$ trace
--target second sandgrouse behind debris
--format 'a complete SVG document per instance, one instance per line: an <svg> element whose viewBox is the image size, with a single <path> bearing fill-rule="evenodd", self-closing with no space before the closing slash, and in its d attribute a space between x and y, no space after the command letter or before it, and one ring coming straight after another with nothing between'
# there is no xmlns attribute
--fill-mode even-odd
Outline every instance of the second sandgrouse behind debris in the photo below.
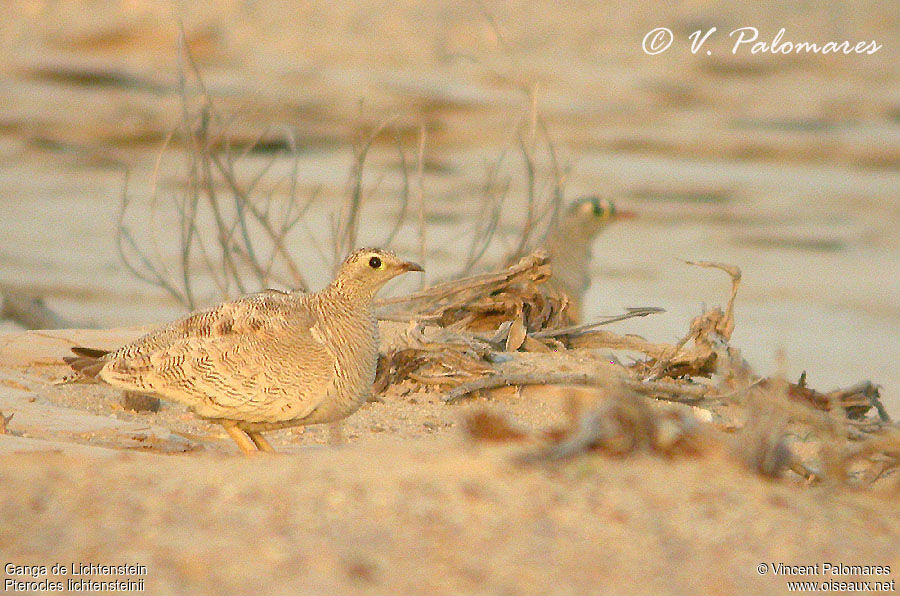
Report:
<svg viewBox="0 0 900 596"><path fill-rule="evenodd" d="M550 256L551 274L548 284L566 295L571 303L572 323L580 321L583 296L590 284L590 266L592 255L592 243L596 234L617 218L618 214L614 204L606 198L586 197L577 200L568 206L555 229L551 230L545 244Z"/></svg>
<svg viewBox="0 0 900 596"><path fill-rule="evenodd" d="M379 343L377 322L370 308L375 293L390 279L408 271L423 271L419 265L401 260L388 251L362 248L352 253L344 262L332 284L314 294L268 290L198 312L153 331L113 352L74 347L75 357L65 359L82 377L95 378L120 388L153 394L188 406L201 417L220 423L245 453L273 450L260 432L288 427L340 420L358 410L372 391Z"/></svg>

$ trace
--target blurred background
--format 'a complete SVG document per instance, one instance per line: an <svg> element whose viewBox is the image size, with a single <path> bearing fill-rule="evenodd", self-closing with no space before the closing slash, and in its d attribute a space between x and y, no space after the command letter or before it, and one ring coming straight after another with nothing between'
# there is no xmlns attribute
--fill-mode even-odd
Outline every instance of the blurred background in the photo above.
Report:
<svg viewBox="0 0 900 596"><path fill-rule="evenodd" d="M377 2L220 1L201 3L61 0L53 2L5 2L0 45L0 284L42 297L49 308L75 324L107 327L163 322L185 311L171 293L130 273L117 252L123 195L129 204L124 222L139 250L176 272L181 252L182 195L197 173L195 135L205 101L215 106L208 149L224 156L234 181L276 214L287 199L303 207L298 224L282 240L311 288L321 287L332 275L335 231L356 179L362 192L358 244L380 244L398 227L391 246L412 259L423 249L430 282L454 274L467 258L488 202L499 207L499 225L479 267L498 263L517 244L530 192L545 201L560 187L567 202L588 193L608 197L639 216L616 223L596 239L586 309L587 319L633 306L663 306L666 314L620 323L613 330L671 342L681 337L704 305L725 304L730 283L721 272L686 266L683 259L733 263L743 270L733 342L760 372L808 373L808 383L821 391L867 379L880 384L891 415L900 415L900 55L900 9L895 2L583 2ZM753 25L767 42L783 27L789 42L876 41L884 47L871 56L732 52L728 31ZM640 46L647 31L669 27L675 40L667 52L648 56ZM198 304L218 301L214 281L199 264L195 269ZM717 27L702 50L693 55L688 34ZM417 289L413 279L390 289L397 294ZM353 168L366 147L364 172Z"/></svg>

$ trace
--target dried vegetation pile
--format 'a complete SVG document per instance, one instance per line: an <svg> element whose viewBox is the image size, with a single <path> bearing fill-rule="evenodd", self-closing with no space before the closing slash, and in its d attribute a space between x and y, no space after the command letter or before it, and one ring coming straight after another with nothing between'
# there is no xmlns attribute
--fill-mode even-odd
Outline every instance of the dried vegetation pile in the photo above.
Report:
<svg viewBox="0 0 900 596"><path fill-rule="evenodd" d="M538 251L505 270L442 284L405 298L386 301L395 310L390 317L410 321L401 346L395 347L380 363L377 390L399 383L423 384L441 389L445 402L452 403L484 391L506 386L541 385L581 386L570 390L567 426L534 438L540 445L522 456L527 460L565 458L592 448L618 455L646 448L661 453L699 453L713 445L729 444L751 468L771 477L790 470L811 482L825 479L866 486L897 470L900 459L900 430L889 418L880 401L878 387L869 381L825 393L806 386L805 375L796 382L757 374L730 342L735 327L734 306L742 275L737 267L707 261L690 264L722 270L731 277L731 290L725 308L715 307L691 320L687 334L677 344L651 343L640 337L596 329L603 324L657 312L652 308L631 309L622 315L578 326L562 325L566 299L544 285L552 266ZM520 440L527 437L511 423L486 411L469 418L469 432L478 439ZM730 442L711 432L714 427L736 436ZM650 401L682 404L679 408L655 408ZM638 355L626 364L616 354Z"/></svg>

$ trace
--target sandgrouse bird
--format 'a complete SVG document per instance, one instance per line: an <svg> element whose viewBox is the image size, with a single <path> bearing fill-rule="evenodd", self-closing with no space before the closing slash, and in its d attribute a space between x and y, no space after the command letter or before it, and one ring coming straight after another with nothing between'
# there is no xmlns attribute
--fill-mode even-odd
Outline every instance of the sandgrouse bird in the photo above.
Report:
<svg viewBox="0 0 900 596"><path fill-rule="evenodd" d="M545 246L549 253L552 274L547 283L567 296L571 304L572 322L580 321L583 296L590 284L590 268L593 238L620 215L612 202L604 198L586 197L577 200L567 207L558 224L548 235Z"/></svg>
<svg viewBox="0 0 900 596"><path fill-rule="evenodd" d="M375 293L389 280L408 271L423 271L418 264L403 261L390 252L378 249L357 249L345 260L332 283L318 293L264 291L197 312L155 330L113 352L73 347L74 356L65 360L78 374L65 380L96 379L123 389L154 394L164 399L186 405L203 418L220 423L244 453L273 450L261 432L288 427L336 421L353 414L369 397L374 381L379 342L377 322L370 307Z"/></svg>

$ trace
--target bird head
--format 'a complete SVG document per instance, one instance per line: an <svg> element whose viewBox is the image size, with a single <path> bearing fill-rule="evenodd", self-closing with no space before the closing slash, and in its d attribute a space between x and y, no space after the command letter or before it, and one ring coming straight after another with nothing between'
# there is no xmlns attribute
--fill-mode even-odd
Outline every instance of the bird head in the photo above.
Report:
<svg viewBox="0 0 900 596"><path fill-rule="evenodd" d="M335 279L334 285L338 286L347 291L365 297L371 297L387 282L393 278L407 272L414 271L424 271L420 265L400 259L392 252L376 248L362 248L354 251L344 261Z"/></svg>
<svg viewBox="0 0 900 596"><path fill-rule="evenodd" d="M617 218L618 213L613 202L607 199L593 196L579 199L570 205L563 221L563 233L576 235L580 237L591 238L604 227Z"/></svg>

